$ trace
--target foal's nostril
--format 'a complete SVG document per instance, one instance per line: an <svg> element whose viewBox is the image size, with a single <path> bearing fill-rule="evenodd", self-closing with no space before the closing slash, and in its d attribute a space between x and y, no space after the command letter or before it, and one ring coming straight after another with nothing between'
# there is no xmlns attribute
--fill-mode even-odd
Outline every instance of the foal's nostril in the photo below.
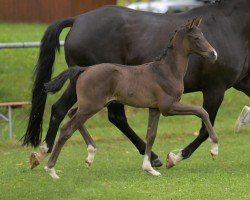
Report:
<svg viewBox="0 0 250 200"><path fill-rule="evenodd" d="M215 52L213 51L211 51L210 54L210 56L213 56L211 57L215 56Z"/></svg>
<svg viewBox="0 0 250 200"><path fill-rule="evenodd" d="M217 59L217 53L214 49L213 51L209 52L210 57L215 60Z"/></svg>

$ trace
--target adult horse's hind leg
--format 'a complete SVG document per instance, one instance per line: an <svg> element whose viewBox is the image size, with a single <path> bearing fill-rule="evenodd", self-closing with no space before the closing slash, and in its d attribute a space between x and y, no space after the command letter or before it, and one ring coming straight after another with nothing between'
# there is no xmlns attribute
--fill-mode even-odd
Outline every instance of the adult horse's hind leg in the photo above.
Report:
<svg viewBox="0 0 250 200"><path fill-rule="evenodd" d="M73 106L76 101L76 99L75 84L71 82L64 93L56 103L52 105L50 121L48 131L46 137L44 141L40 146L40 151L38 152L34 152L31 154L30 161L30 165L31 169L39 165L42 161L52 150L56 136L59 126L62 121L70 108Z"/></svg>
<svg viewBox="0 0 250 200"><path fill-rule="evenodd" d="M87 149L88 155L85 161L87 167L91 167L91 166L93 163L96 152L96 146L92 138L88 132L85 126L83 125L81 125L78 129L82 136L87 146ZM71 109L68 113L69 117L72 118L75 114L77 110L77 108L75 108Z"/></svg>
<svg viewBox="0 0 250 200"><path fill-rule="evenodd" d="M144 158L143 164L142 166L143 170L155 176L161 175L160 174L158 171L154 170L152 166L151 165L151 152L152 146L153 146L157 131L158 123L160 115L160 111L157 109L149 109L149 117L148 124L147 135L146 137L147 141Z"/></svg>
<svg viewBox="0 0 250 200"><path fill-rule="evenodd" d="M209 119L208 113L201 107L197 106L189 106L183 105L180 103L174 103L170 111L169 110L167 114L174 115L195 115L202 119L202 120L205 125L207 130L208 130L209 136L211 138L212 142L211 153L213 157L217 156L218 154L218 138ZM180 152L180 153L176 155L172 153L168 154L167 161L167 166L168 168L172 167L182 160L183 159L182 154L182 152Z"/></svg>
<svg viewBox="0 0 250 200"><path fill-rule="evenodd" d="M116 103L112 103L108 105L108 115L109 121L113 123L123 134L127 136L129 140L133 143L138 150L141 155L144 155L146 146L145 142L132 130L127 121L126 115L125 114L124 105ZM162 166L162 163L158 157L154 152L151 152L151 163L153 167L158 167Z"/></svg>

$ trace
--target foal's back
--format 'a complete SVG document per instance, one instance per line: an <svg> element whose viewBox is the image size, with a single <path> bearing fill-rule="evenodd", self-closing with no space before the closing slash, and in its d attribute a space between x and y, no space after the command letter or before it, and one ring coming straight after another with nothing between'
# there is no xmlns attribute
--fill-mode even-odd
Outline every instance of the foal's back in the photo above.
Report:
<svg viewBox="0 0 250 200"><path fill-rule="evenodd" d="M86 71L79 76L77 82L76 90L77 90L78 101L81 105L81 99L85 99L83 103L86 103L86 99L95 99L100 104L107 104L112 101L118 101L118 102L137 107L156 107L155 92L159 87L155 80L157 80L152 70L153 63L149 63L137 66L129 66L107 63L92 66L86 69ZM103 103L103 98L105 100Z"/></svg>

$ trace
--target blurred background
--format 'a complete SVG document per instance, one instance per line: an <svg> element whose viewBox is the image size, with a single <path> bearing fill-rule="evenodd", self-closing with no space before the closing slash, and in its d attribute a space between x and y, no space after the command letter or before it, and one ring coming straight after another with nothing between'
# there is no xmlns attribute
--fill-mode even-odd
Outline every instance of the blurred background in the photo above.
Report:
<svg viewBox="0 0 250 200"><path fill-rule="evenodd" d="M213 2L213 0L69 0L29 0L0 0L0 21L17 22L43 22L47 23L55 20L61 18L78 15L83 13L105 5L116 5L125 6L130 8L139 10L156 12L160 13L173 12L178 12L185 11L194 7L200 6L204 4L209 2Z"/></svg>

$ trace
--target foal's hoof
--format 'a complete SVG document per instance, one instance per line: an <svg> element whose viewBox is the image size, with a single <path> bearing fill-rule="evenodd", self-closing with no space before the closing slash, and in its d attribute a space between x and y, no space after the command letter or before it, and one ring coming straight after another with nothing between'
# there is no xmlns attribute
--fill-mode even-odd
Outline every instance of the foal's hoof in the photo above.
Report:
<svg viewBox="0 0 250 200"><path fill-rule="evenodd" d="M170 152L167 156L166 165L167 168L169 169L175 166L173 159L171 156Z"/></svg>
<svg viewBox="0 0 250 200"><path fill-rule="evenodd" d="M159 158L155 158L157 159L151 160L151 166L154 167L161 167L163 164Z"/></svg>
<svg viewBox="0 0 250 200"><path fill-rule="evenodd" d="M215 160L217 158L219 151L218 147L218 143L212 143L212 147L211 145L212 149L211 147L211 153L210 151L213 160Z"/></svg>
<svg viewBox="0 0 250 200"><path fill-rule="evenodd" d="M94 162L90 162L90 161L86 159L85 162L85 163L88 169L89 168L90 168L93 163Z"/></svg>
<svg viewBox="0 0 250 200"><path fill-rule="evenodd" d="M52 168L48 168L46 165L44 168L47 173L55 180L59 179L60 177L57 175L54 167Z"/></svg>
<svg viewBox="0 0 250 200"><path fill-rule="evenodd" d="M211 152L212 159L215 160L217 159L218 155L219 154L214 154Z"/></svg>
<svg viewBox="0 0 250 200"><path fill-rule="evenodd" d="M161 173L157 171L152 169L153 170L145 170L146 172L154 176L160 176L161 174Z"/></svg>
<svg viewBox="0 0 250 200"><path fill-rule="evenodd" d="M143 170L150 174L154 176L160 176L161 174L161 173L153 169L151 165L150 167L145 166L145 168L143 165L142 169L143 167Z"/></svg>
<svg viewBox="0 0 250 200"><path fill-rule="evenodd" d="M30 157L30 162L29 160L30 164L30 168L32 169L38 166L40 163L37 156L38 153L34 152L33 152Z"/></svg>

